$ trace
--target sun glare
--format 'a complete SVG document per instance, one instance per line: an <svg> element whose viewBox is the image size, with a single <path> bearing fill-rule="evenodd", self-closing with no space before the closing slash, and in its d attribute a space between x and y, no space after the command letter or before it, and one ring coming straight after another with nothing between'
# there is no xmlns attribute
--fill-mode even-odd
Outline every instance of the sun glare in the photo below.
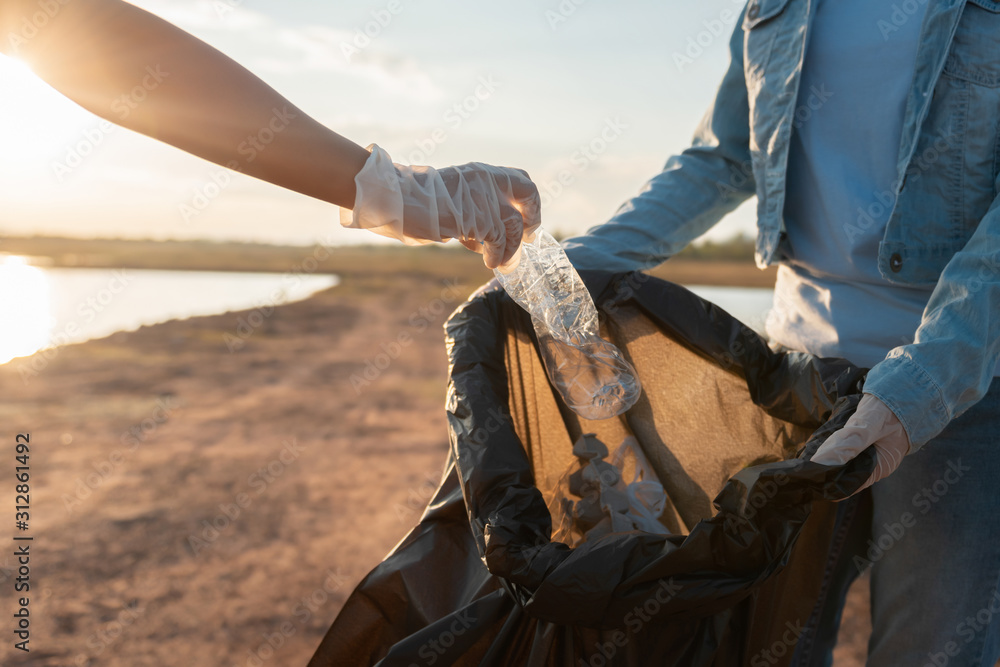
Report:
<svg viewBox="0 0 1000 667"><path fill-rule="evenodd" d="M0 90L4 91L0 99L0 162L6 171L16 172L46 166L53 158L79 123L77 117L86 113L73 109L72 103L62 97L36 76L25 62L10 57L0 56Z"/></svg>
<svg viewBox="0 0 1000 667"><path fill-rule="evenodd" d="M39 268L29 265L25 257L0 255L0 311L5 314L0 325L0 363L5 363L16 357L31 355L48 344L53 324L50 305L48 280L44 272Z"/></svg>

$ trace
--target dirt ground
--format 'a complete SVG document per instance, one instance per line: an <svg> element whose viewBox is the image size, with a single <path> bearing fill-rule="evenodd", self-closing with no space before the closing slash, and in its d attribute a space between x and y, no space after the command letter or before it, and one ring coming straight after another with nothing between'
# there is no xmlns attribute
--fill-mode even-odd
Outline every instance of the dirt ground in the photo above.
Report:
<svg viewBox="0 0 1000 667"><path fill-rule="evenodd" d="M7 619L0 648L0 664L42 667L70 665L122 667L304 665L355 584L399 541L416 521L439 476L447 447L443 402L446 371L441 326L447 315L488 275L465 262L361 278L346 275L343 284L306 301L275 308L171 322L45 353L46 358L0 365L0 437L11 446L16 433L31 433L31 659L12 649ZM839 667L861 666L868 629L865 581L853 590L835 663ZM0 561L4 609L11 609L12 550L5 549ZM3 495L13 505L12 484L5 484Z"/></svg>

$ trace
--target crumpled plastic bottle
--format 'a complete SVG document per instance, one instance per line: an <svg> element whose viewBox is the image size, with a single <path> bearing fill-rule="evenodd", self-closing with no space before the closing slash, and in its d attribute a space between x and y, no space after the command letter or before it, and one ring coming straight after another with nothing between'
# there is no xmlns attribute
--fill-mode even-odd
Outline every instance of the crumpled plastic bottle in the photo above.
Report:
<svg viewBox="0 0 1000 667"><path fill-rule="evenodd" d="M610 454L607 446L592 432L583 435L573 444L573 453L576 457L553 488L547 502L552 520L552 542L561 542L575 548L584 542L601 538L609 534L639 531L656 534L668 534L669 530L660 520L668 502L665 491L634 436L626 436L621 445Z"/></svg>
<svg viewBox="0 0 1000 667"><path fill-rule="evenodd" d="M637 401L642 389L635 371L618 348L600 337L597 310L588 290L559 243L544 230L538 228L533 237L525 240L516 256L506 265L493 270L498 282L517 303L530 313L548 377L570 408L580 416L590 420L607 419L623 413Z"/></svg>

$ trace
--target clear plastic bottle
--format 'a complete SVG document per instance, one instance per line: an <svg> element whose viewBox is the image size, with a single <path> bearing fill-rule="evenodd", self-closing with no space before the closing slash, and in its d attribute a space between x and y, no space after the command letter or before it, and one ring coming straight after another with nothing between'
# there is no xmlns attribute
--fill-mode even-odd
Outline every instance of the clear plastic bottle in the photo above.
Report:
<svg viewBox="0 0 1000 667"><path fill-rule="evenodd" d="M618 348L600 337L598 314L590 294L559 243L544 230L538 228L533 238L526 240L513 260L494 271L497 280L514 300L530 313L548 377L571 409L582 417L592 420L605 419L621 414L634 405L641 392L641 387L634 369L624 358Z"/></svg>

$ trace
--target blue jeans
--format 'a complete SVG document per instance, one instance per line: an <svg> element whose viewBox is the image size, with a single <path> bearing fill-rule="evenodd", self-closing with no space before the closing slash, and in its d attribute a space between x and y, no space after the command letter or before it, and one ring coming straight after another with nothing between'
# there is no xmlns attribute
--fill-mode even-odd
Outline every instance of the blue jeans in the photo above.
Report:
<svg viewBox="0 0 1000 667"><path fill-rule="evenodd" d="M993 667L1000 658L1000 381L994 379L986 396L919 451L905 458L897 471L872 487L870 499L861 497L839 504L837 534L840 539L824 568L827 598L819 602L797 651L794 664L801 667L830 667L842 608L850 583L870 565L873 630L869 645L868 667ZM872 509L870 526L864 519L869 501Z"/></svg>

